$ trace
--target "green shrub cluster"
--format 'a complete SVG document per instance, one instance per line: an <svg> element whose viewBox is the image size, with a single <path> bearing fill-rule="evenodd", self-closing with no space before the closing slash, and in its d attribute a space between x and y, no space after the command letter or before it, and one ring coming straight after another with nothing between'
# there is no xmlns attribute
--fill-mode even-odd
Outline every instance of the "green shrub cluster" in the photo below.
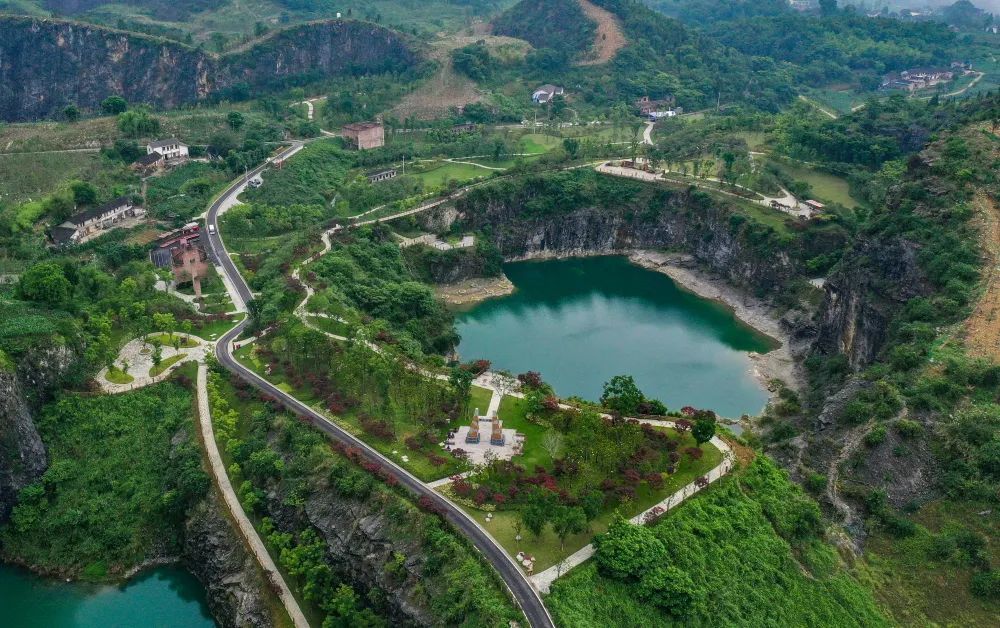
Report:
<svg viewBox="0 0 1000 628"><path fill-rule="evenodd" d="M202 469L199 447L193 436L191 392L175 383L164 383L141 390L114 396L65 396L44 408L37 425L48 450L51 465L39 481L23 489L9 524L0 530L0 544L7 559L31 565L41 570L97 579L118 576L151 556L152 551L179 553L183 519L189 506L201 499L209 488L209 480Z"/></svg>
<svg viewBox="0 0 1000 628"><path fill-rule="evenodd" d="M650 528L640 528L619 520L595 543L597 550L594 563L579 567L555 583L546 602L560 626L595 626L780 625L879 626L888 625L868 591L841 566L833 550L822 541L818 508L770 461L760 456L745 471L693 499Z"/></svg>

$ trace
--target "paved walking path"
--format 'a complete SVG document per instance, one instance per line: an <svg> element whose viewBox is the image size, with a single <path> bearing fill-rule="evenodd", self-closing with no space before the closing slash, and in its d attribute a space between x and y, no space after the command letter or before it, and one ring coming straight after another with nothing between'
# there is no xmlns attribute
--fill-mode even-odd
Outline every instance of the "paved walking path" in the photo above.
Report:
<svg viewBox="0 0 1000 628"><path fill-rule="evenodd" d="M692 185L714 192L734 197L742 200L769 207L775 202L789 209L782 209L783 212L794 216L801 216L804 212L798 209L798 200L787 190L781 188L782 196L774 197L767 196L739 184L733 184L734 187L739 188L756 195L761 198L747 198L726 190L704 185L699 181L708 181L723 184L717 177L704 177L700 179L691 178L688 182ZM596 166L597 171L604 174L650 182L671 182L660 172L650 172L638 169L611 165L611 162L605 162ZM667 170L663 172L689 178L681 173Z"/></svg>
<svg viewBox="0 0 1000 628"><path fill-rule="evenodd" d="M655 505L628 520L634 524L641 525L652 521L679 505L704 488L720 479L734 467L735 455L727 443L716 435L709 442L722 452L723 456L722 462L702 477L707 481L703 484L697 480L690 483ZM593 544L588 544L556 565L529 577L530 581L542 592L548 593L553 582L559 577L592 557L595 551ZM675 427L674 421L648 420L640 420L640 423L663 427Z"/></svg>
<svg viewBox="0 0 1000 628"><path fill-rule="evenodd" d="M256 558L270 584L277 589L277 593L296 628L309 628L309 624L298 603L245 512L231 484L215 439L207 391L207 367L202 363L198 366L197 383L197 398L201 432L214 479L244 539Z"/></svg>
<svg viewBox="0 0 1000 628"><path fill-rule="evenodd" d="M153 367L152 346L143 340L147 337L165 335L169 334L157 332L130 341L122 348L114 365L119 368L126 362L129 367L124 371L134 379L129 384L116 384L107 380L108 368L104 368L98 373L96 380L103 391L109 394L118 394L144 387L163 381L180 365L190 360L203 361L205 355L212 350L211 344L206 342L199 337L179 332L174 333L175 337L193 340L199 343L197 347L189 348L183 347L179 350L168 344L162 346L160 359L164 361L179 354L187 356L168 367L164 372L156 376L150 376L149 372Z"/></svg>

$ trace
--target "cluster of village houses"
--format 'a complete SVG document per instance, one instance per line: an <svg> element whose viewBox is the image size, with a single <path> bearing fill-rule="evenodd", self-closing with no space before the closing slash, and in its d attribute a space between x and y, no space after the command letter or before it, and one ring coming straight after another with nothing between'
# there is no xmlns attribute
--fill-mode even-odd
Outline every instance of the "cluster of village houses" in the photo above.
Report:
<svg viewBox="0 0 1000 628"><path fill-rule="evenodd" d="M955 61L950 64L950 68L915 68L891 73L884 75L880 86L881 90L903 90L911 92L932 87L952 81L959 75L970 74L974 72L971 63L962 61Z"/></svg>
<svg viewBox="0 0 1000 628"><path fill-rule="evenodd" d="M634 110L641 116L653 121L676 116L683 113L683 108L675 106L675 99L672 95L660 99L656 99L644 96L633 103ZM549 103L557 96L565 96L565 88L549 84L545 84L537 88L532 94L533 104L542 105Z"/></svg>
<svg viewBox="0 0 1000 628"><path fill-rule="evenodd" d="M130 221L142 219L146 214L145 209L137 204L131 196L122 196L99 206L76 213L60 224L50 229L51 238L57 246L66 246L83 243L94 238L111 229L126 225ZM147 175L171 165L182 163L189 158L189 147L175 138L152 141L147 146L147 154L136 161L130 166L134 171Z"/></svg>

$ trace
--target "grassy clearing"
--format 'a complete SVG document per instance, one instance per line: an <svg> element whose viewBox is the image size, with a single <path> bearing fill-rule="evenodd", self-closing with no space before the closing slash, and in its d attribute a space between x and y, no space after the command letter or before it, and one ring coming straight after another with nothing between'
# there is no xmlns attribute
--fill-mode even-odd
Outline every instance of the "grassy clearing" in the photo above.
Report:
<svg viewBox="0 0 1000 628"><path fill-rule="evenodd" d="M847 180L837 176L805 167L789 165L790 164L772 162L781 170L794 179L806 182L812 187L813 194L818 200L838 203L852 209L861 203L851 196Z"/></svg>
<svg viewBox="0 0 1000 628"><path fill-rule="evenodd" d="M163 373L176 363L188 357L188 354L178 354L173 356L163 359L160 364L152 367L149 372L150 377L157 377Z"/></svg>
<svg viewBox="0 0 1000 628"><path fill-rule="evenodd" d="M522 531L522 540L517 542L515 525L519 517L515 511L496 511L491 522L485 520L486 512L472 507L465 507L466 511L495 538L512 557L522 550L535 557L535 572L541 571L556 564L563 559L591 542L594 535L605 532L617 512L629 518L653 506L720 463L722 459L722 453L710 443L701 447L705 455L695 462L687 454L683 455L677 473L665 477L664 486L659 490L652 490L644 483L639 487L636 500L607 508L591 522L589 529L582 533L568 537L562 550L558 537L549 525L535 538L530 532ZM681 437L680 451L695 444L690 434L681 435L674 430L667 430L674 438ZM526 452L530 443L530 436L526 441ZM509 426L505 418L505 426Z"/></svg>
<svg viewBox="0 0 1000 628"><path fill-rule="evenodd" d="M995 510L986 516L978 514L992 510L988 504L957 503L940 500L925 505L913 518L920 526L915 534L906 538L894 538L882 531L872 535L867 542L866 562L870 576L876 583L876 595L900 625L950 625L974 627L995 626L1000 612L1000 603L987 601L972 595L969 586L971 572L967 565L955 560L934 558L931 553L935 543L934 535L943 531L967 528L992 539L1000 528L1000 515ZM1000 544L993 542L985 547L992 564L1000 562Z"/></svg>
<svg viewBox="0 0 1000 628"><path fill-rule="evenodd" d="M76 148L89 148L99 145L110 145L119 135L115 117L101 117L83 120L73 124L58 122L25 123L7 124L0 126L0 152L19 152L58 151Z"/></svg>
<svg viewBox="0 0 1000 628"><path fill-rule="evenodd" d="M781 234L789 234L788 224L790 219L788 215L776 210L749 202L740 203L741 210L755 221L771 227Z"/></svg>
<svg viewBox="0 0 1000 628"><path fill-rule="evenodd" d="M840 114L846 114L850 113L853 107L863 104L871 94L860 94L851 89L817 89L809 91L811 98L828 110L834 111Z"/></svg>
<svg viewBox="0 0 1000 628"><path fill-rule="evenodd" d="M486 413L493 395L492 391L473 385L470 397L470 409L474 412L477 408L482 413ZM506 416L502 409L503 405L501 403L501 410L500 415L502 420L506 421Z"/></svg>
<svg viewBox="0 0 1000 628"><path fill-rule="evenodd" d="M412 175L423 181L425 189L431 190L445 188L450 180L462 183L481 177L490 176L494 171L476 165L445 162L440 162L440 165L424 172Z"/></svg>
<svg viewBox="0 0 1000 628"><path fill-rule="evenodd" d="M64 182L73 179L86 179L100 168L100 155L96 152L73 152L69 153L50 153L18 154L0 153L0 202L11 203L18 203L29 200L37 200L54 191Z"/></svg>
<svg viewBox="0 0 1000 628"><path fill-rule="evenodd" d="M552 428L531 422L526 418L527 402L523 399L508 396L503 399L500 406L499 416L503 420L505 428L515 429L526 436L522 455L515 457L515 461L527 469L531 470L538 466L542 466L548 469L552 468L552 458L542 445L544 435L553 429Z"/></svg>
<svg viewBox="0 0 1000 628"><path fill-rule="evenodd" d="M187 337L176 335L172 337L170 334L165 333L151 336L148 337L149 342L157 345L173 347L175 342L178 342L178 346L181 348L192 348L197 347L200 343L193 339Z"/></svg>
<svg viewBox="0 0 1000 628"><path fill-rule="evenodd" d="M529 134L524 136L520 140L521 152L539 155L546 153L551 150L562 145L563 138L542 134Z"/></svg>
<svg viewBox="0 0 1000 628"><path fill-rule="evenodd" d="M134 380L133 376L123 371L117 367L111 367L106 374L105 379L113 384L124 385L132 383Z"/></svg>
<svg viewBox="0 0 1000 628"><path fill-rule="evenodd" d="M339 336L347 337L353 329L351 325L337 320L319 316L309 316L309 323L322 331Z"/></svg>
<svg viewBox="0 0 1000 628"><path fill-rule="evenodd" d="M215 340L242 320L245 315L243 313L230 316L222 320L214 321L201 321L200 327L197 322L191 333L205 340ZM172 331L183 331L179 324Z"/></svg>

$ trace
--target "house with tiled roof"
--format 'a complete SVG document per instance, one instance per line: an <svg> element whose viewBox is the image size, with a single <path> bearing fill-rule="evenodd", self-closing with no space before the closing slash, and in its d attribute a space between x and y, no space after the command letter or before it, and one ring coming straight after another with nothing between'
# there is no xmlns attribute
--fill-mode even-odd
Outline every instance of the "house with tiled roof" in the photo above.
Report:
<svg viewBox="0 0 1000 628"><path fill-rule="evenodd" d="M59 225L50 228L50 235L54 243L60 246L66 246L79 243L95 237L101 233L116 227L127 218L144 216L146 212L142 207L137 207L132 201L131 197L123 196L96 207L75 214Z"/></svg>

